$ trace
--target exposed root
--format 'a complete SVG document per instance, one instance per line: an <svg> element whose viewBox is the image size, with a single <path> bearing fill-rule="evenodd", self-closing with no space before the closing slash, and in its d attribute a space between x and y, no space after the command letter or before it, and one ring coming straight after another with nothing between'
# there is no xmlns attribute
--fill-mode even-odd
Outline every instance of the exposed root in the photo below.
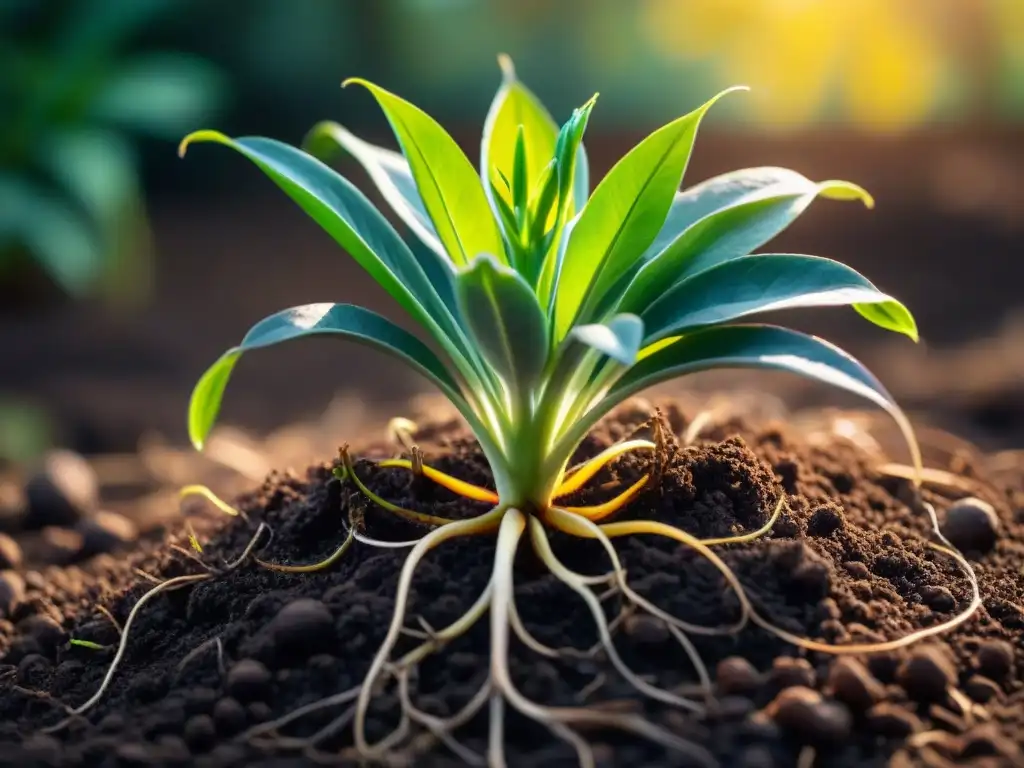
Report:
<svg viewBox="0 0 1024 768"><path fill-rule="evenodd" d="M485 488L461 480L419 462L419 467L413 460L397 458L383 460L376 463L381 468L400 468L407 469L423 476L441 486L459 495L474 501L488 503L493 505L498 503L498 497L496 493Z"/></svg>
<svg viewBox="0 0 1024 768"><path fill-rule="evenodd" d="M382 508L398 516L418 524L432 526L444 526L455 521L450 519L410 510L387 501L376 494L367 487L356 474L351 456L346 445L339 449L340 458L347 474L363 495Z"/></svg>
<svg viewBox="0 0 1024 768"><path fill-rule="evenodd" d="M656 443L646 440L638 439L624 441L613 445L606 449L596 456L569 470L565 478L559 485L553 495L554 501L581 489L594 475L621 455L634 450L656 450Z"/></svg>
<svg viewBox="0 0 1024 768"><path fill-rule="evenodd" d="M650 475L644 475L628 489L611 500L598 505L583 507L563 507L566 511L589 520L600 520L611 516L623 508L638 495L649 480Z"/></svg>
<svg viewBox="0 0 1024 768"><path fill-rule="evenodd" d="M307 573L320 571L328 568L338 561L347 552L355 538L353 526L341 545L325 559L315 563L303 565L293 565L274 563L254 558L254 562L263 567L274 571L288 573Z"/></svg>

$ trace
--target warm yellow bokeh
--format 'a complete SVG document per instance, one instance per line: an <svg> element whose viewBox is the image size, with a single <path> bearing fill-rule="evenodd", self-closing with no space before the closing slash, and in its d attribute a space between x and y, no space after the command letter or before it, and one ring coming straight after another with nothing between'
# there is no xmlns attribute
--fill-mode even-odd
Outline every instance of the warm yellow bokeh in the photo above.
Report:
<svg viewBox="0 0 1024 768"><path fill-rule="evenodd" d="M895 130L922 122L931 114L952 82L951 64L965 47L963 38L974 30L979 12L986 18L1001 15L1001 26L1016 26L1017 32L1002 32L1024 38L1024 0L767 0L645 0L644 28L661 53L691 60L706 59L716 65L723 81L752 85L751 108L757 118L776 125L801 125L820 115L829 106L842 118L874 129Z"/></svg>

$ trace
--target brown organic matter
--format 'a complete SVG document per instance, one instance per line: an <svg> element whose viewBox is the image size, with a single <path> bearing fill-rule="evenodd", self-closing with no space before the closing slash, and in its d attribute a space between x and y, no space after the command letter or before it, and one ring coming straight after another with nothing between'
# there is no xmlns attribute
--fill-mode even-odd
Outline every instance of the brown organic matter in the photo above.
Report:
<svg viewBox="0 0 1024 768"><path fill-rule="evenodd" d="M124 659L102 701L52 735L42 732L95 693L112 659L118 631L95 608L102 604L120 625L150 584L139 572L163 579L199 571L196 563L165 545L142 543L126 559L101 558L26 581L25 593L0 627L1 764L17 765L157 765L256 766L313 764L291 743L329 724L347 705L309 713L274 733L245 738L253 727L360 684L390 622L399 570L408 550L353 545L334 567L317 573L276 573L251 562L224 575L155 597L137 616ZM973 559L982 589L982 608L960 628L903 651L838 660L830 655L803 652L751 625L734 636L691 638L719 689L703 718L642 698L602 657L546 659L514 641L508 664L522 694L544 704L600 707L637 712L705 750L681 756L614 730L586 729L600 765L804 765L855 766L959 764L1020 765L1024 732L1024 683L1019 672L1024 651L1023 477L1013 486L986 483L981 468L959 467L979 480L971 493L991 504L999 518L999 538L992 551ZM880 475L858 449L841 441L810 446L788 426L734 422L706 430L692 447L673 446L659 478L617 519L658 519L706 539L748 532L763 526L783 493L786 508L770 533L758 541L717 550L745 586L756 609L790 632L833 643L890 639L951 618L970 601L969 582L954 561L927 548L928 520L911 508L908 481ZM237 558L262 522L274 531L257 556L271 562L310 563L327 557L344 540L344 521L352 516L376 539L409 540L426 530L388 515L333 477L329 463L300 474L277 473L239 502L249 518L219 518L197 525L207 563ZM615 539L632 588L671 614L697 624L725 626L736 619L737 602L713 567L681 546L651 536ZM495 549L493 537L479 536L447 543L429 554L414 580L406 626L420 631L447 626L469 607L489 580ZM520 617L538 641L552 647L590 648L598 639L585 604L545 570L524 539L516 556L515 599ZM487 678L489 643L488 622L482 621L409 676L418 709L442 718L460 709ZM684 651L657 621L627 617L616 626L615 644L627 665L665 689L692 692L699 680ZM406 508L462 519L487 510L419 478L361 460L355 467L371 491ZM436 425L418 435L431 466L490 488L486 465L467 434L455 425ZM506 708L508 765L572 766L575 753L545 729ZM598 504L651 470L651 454L625 456L600 474L570 503ZM551 533L557 557L574 570L598 576L609 568L600 544ZM634 433L652 414L640 406L621 409L584 442L579 459ZM429 734L406 742L404 754L418 766L462 765L463 760ZM400 700L392 685L375 699L367 725L370 739L379 740L396 726ZM483 755L487 740L487 708L453 735L468 749ZM319 753L353 758L351 731L344 726L318 744ZM668 402L663 408L675 434L682 433L691 417ZM956 499L926 488L924 494L942 516ZM67 636L95 641L105 650L68 646ZM604 604L611 620L622 607L614 594ZM384 456L387 447L363 445L363 456ZM419 642L410 636L398 652Z"/></svg>

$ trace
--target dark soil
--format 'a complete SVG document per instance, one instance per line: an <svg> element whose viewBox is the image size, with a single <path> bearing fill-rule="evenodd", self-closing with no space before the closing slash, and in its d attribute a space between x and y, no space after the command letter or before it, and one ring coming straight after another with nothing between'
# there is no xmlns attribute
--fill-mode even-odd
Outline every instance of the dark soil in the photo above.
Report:
<svg viewBox="0 0 1024 768"><path fill-rule="evenodd" d="M390 621L398 572L407 552L356 545L334 568L317 574L280 574L249 563L227 575L157 597L140 613L114 684L96 708L52 736L40 732L95 693L114 653L68 645L70 636L113 647L118 633L96 607L104 605L121 624L148 584L135 569L163 578L199 572L198 565L160 542L148 542L126 557L101 556L79 566L24 573L25 589L0 631L0 764L90 766L155 765L248 766L314 764L298 753L235 739L240 730L359 683ZM982 466L961 457L950 469L974 485L970 493L993 506L999 535L991 551L968 553L980 579L984 606L958 630L897 653L841 658L802 652L754 627L731 637L692 638L716 680L718 707L703 719L645 701L601 660L552 662L514 642L510 668L522 693L544 704L614 703L645 714L709 751L686 758L612 731L587 732L603 765L864 766L1023 765L1024 714L1024 478L988 480ZM707 538L761 527L783 493L787 509L765 539L721 551L760 610L790 632L834 642L892 638L955 616L970 600L969 582L953 561L926 548L928 521L911 507L908 482L881 476L861 450L841 442L811 446L792 426L738 422L708 430L694 448L675 448L658 482L623 513L622 518L656 518ZM196 522L207 563L238 556L263 520L275 533L260 557L290 563L321 560L341 542L344 517L363 516L371 536L408 540L422 532L395 521L334 479L328 463L302 474L274 474L239 502L250 519L204 518ZM695 624L724 625L735 619L737 603L711 565L674 543L640 536L617 540L632 586L664 609ZM490 577L494 540L484 537L446 544L431 554L416 575L407 626L420 616L433 627L445 626L469 606ZM516 606L539 641L554 646L590 647L597 637L583 603L545 572L524 541L517 562ZM489 633L486 620L420 667L414 686L420 707L439 716L456 711L485 679ZM659 621L633 617L620 625L615 642L628 664L668 689L697 681L685 655ZM406 473L359 463L359 473L374 490L394 502L439 515L460 518L483 510ZM440 424L418 435L431 464L476 483L489 483L485 462L459 427ZM510 766L572 766L574 753L542 728L510 711L505 731ZM650 454L624 457L570 503L595 503L652 468ZM642 428L652 414L639 405L621 411L586 441L579 458ZM596 544L553 535L556 551L570 567L597 575L608 568ZM371 711L370 736L381 739L397 722L398 696L388 689ZM486 711L457 734L466 745L481 752L486 748ZM288 735L310 735L340 712L328 709L286 728ZM410 756L415 765L460 765L444 746ZM963 492L925 490L942 518ZM689 416L669 402L663 410L675 434L685 429ZM336 754L351 744L345 729L322 747ZM385 446L362 446L364 456L383 455Z"/></svg>

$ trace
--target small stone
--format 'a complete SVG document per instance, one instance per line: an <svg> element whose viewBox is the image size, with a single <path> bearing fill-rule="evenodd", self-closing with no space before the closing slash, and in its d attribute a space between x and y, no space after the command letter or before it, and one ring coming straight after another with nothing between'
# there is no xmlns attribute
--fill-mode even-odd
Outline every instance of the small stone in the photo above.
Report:
<svg viewBox="0 0 1024 768"><path fill-rule="evenodd" d="M25 488L27 507L26 523L28 527L41 528L49 525L68 526L73 525L83 516L95 509L98 499L98 481L94 471L84 458L73 452L65 450L54 450L45 455L41 465L28 481Z"/></svg>
<svg viewBox="0 0 1024 768"><path fill-rule="evenodd" d="M769 680L775 690L779 690L796 686L810 688L814 686L816 676L813 668L807 659L781 656L775 659L769 674Z"/></svg>
<svg viewBox="0 0 1024 768"><path fill-rule="evenodd" d="M83 519L76 525L76 530L82 537L81 557L88 557L98 554L110 552L133 542L138 538L138 530L132 521L122 515L110 512L100 511L89 517Z"/></svg>
<svg viewBox="0 0 1024 768"><path fill-rule="evenodd" d="M269 623L268 628L277 649L286 654L308 656L320 651L327 651L334 645L335 639L334 619L329 610L321 601L308 598L300 598L285 605Z"/></svg>
<svg viewBox="0 0 1024 768"><path fill-rule="evenodd" d="M922 730L923 726L920 719L912 711L888 702L882 702L869 709L866 715L866 721L870 729L887 738L904 738L911 734Z"/></svg>
<svg viewBox="0 0 1024 768"><path fill-rule="evenodd" d="M254 723L260 723L268 721L272 716L273 713L270 707L265 702L257 701L249 704L246 708L248 720Z"/></svg>
<svg viewBox="0 0 1024 768"><path fill-rule="evenodd" d="M964 552L974 552L985 554L992 550L998 538L1000 527L999 519L993 506L979 498L969 497L958 501L949 508L941 528L943 534L956 548Z"/></svg>
<svg viewBox="0 0 1024 768"><path fill-rule="evenodd" d="M821 561L814 559L805 559L792 570L791 575L794 587L801 591L806 598L816 600L826 597L831 591L832 574L828 567Z"/></svg>
<svg viewBox="0 0 1024 768"><path fill-rule="evenodd" d="M59 646L66 642L66 634L62 627L53 619L45 615L37 614L20 621L16 626L17 631L21 634L34 639L42 650L49 655L53 655Z"/></svg>
<svg viewBox="0 0 1024 768"><path fill-rule="evenodd" d="M150 750L147 744L138 742L128 742L117 746L115 752L119 766L131 767L140 766L149 766L153 764L151 757Z"/></svg>
<svg viewBox="0 0 1024 768"><path fill-rule="evenodd" d="M51 668L50 662L43 656L39 654L30 654L22 658L17 667L17 678L20 685L27 688L34 689L40 687Z"/></svg>
<svg viewBox="0 0 1024 768"><path fill-rule="evenodd" d="M756 707L753 701L746 697L738 695L726 695L719 698L715 701L713 706L709 708L709 713L715 717L722 720L741 720L754 711Z"/></svg>
<svg viewBox="0 0 1024 768"><path fill-rule="evenodd" d="M733 656L723 659L716 667L716 681L718 692L724 696L745 694L755 691L761 682L761 676L751 663L745 658L738 656Z"/></svg>
<svg viewBox="0 0 1024 768"><path fill-rule="evenodd" d="M185 741L192 750L205 751L215 742L216 732L214 721L209 715L202 714L193 716L186 721L183 734Z"/></svg>
<svg viewBox="0 0 1024 768"><path fill-rule="evenodd" d="M40 556L48 562L55 565L67 565L78 559L81 555L84 541L82 535L75 530L52 526L43 529L42 534Z"/></svg>
<svg viewBox="0 0 1024 768"><path fill-rule="evenodd" d="M967 696L977 703L984 704L990 701L1001 698L1003 693L998 684L989 678L979 675L973 675L966 682L963 689Z"/></svg>
<svg viewBox="0 0 1024 768"><path fill-rule="evenodd" d="M180 736L172 734L159 735L156 741L154 758L159 764L176 765L184 765L191 762L191 754L187 745Z"/></svg>
<svg viewBox="0 0 1024 768"><path fill-rule="evenodd" d="M670 634L665 622L648 615L630 615L624 623L625 633L638 645L661 645L670 639Z"/></svg>
<svg viewBox="0 0 1024 768"><path fill-rule="evenodd" d="M785 689L769 704L768 709L777 723L803 743L819 746L839 744L849 737L852 726L852 717L848 709L841 703L823 700L817 692L802 686L796 686Z"/></svg>
<svg viewBox="0 0 1024 768"><path fill-rule="evenodd" d="M246 713L244 708L237 699L230 697L223 697L216 702L213 711L213 718L219 733L230 737L242 730L246 721Z"/></svg>
<svg viewBox="0 0 1024 768"><path fill-rule="evenodd" d="M27 737L21 744L22 754L29 764L36 765L60 765L62 751L60 742L52 736L37 733Z"/></svg>
<svg viewBox="0 0 1024 768"><path fill-rule="evenodd" d="M125 728L125 717L118 713L110 713L102 718L97 727L100 731L117 734Z"/></svg>
<svg viewBox="0 0 1024 768"><path fill-rule="evenodd" d="M4 533L0 533L0 571L5 570L16 570L20 568L22 563L22 553L19 544L11 537Z"/></svg>
<svg viewBox="0 0 1024 768"><path fill-rule="evenodd" d="M269 692L271 680L271 674L265 665L258 661L251 659L243 659L232 666L227 675L226 682L226 689L231 695L240 701L249 701L262 698Z"/></svg>
<svg viewBox="0 0 1024 768"><path fill-rule="evenodd" d="M218 698L217 692L212 688L205 686L197 686L190 689L185 692L184 701L188 715L203 714L209 714L212 710L214 705Z"/></svg>
<svg viewBox="0 0 1024 768"><path fill-rule="evenodd" d="M820 507L813 512L808 520L807 529L808 535L816 537L828 537L838 530L842 529L845 524L845 519L842 509L835 505L828 504Z"/></svg>
<svg viewBox="0 0 1024 768"><path fill-rule="evenodd" d="M900 666L897 672L897 680L912 698L921 702L941 701L945 698L947 689L956 680L956 673L951 662L937 646L922 646L915 650Z"/></svg>
<svg viewBox="0 0 1024 768"><path fill-rule="evenodd" d="M19 574L13 571L0 571L0 619L10 616L25 597L25 583Z"/></svg>
<svg viewBox="0 0 1024 768"><path fill-rule="evenodd" d="M929 585L921 588L920 593L923 602L933 610L946 612L951 611L955 608L956 602L952 593L947 587Z"/></svg>
<svg viewBox="0 0 1024 768"><path fill-rule="evenodd" d="M846 704L855 711L865 711L884 697L884 688L871 674L862 663L854 659L846 657L838 659L832 663L829 674L828 683L834 697Z"/></svg>
<svg viewBox="0 0 1024 768"><path fill-rule="evenodd" d="M1000 640L989 640L980 645L976 654L979 672L989 678L998 681L1004 680L1010 673L1013 667L1014 653L1012 646L1007 642Z"/></svg>

